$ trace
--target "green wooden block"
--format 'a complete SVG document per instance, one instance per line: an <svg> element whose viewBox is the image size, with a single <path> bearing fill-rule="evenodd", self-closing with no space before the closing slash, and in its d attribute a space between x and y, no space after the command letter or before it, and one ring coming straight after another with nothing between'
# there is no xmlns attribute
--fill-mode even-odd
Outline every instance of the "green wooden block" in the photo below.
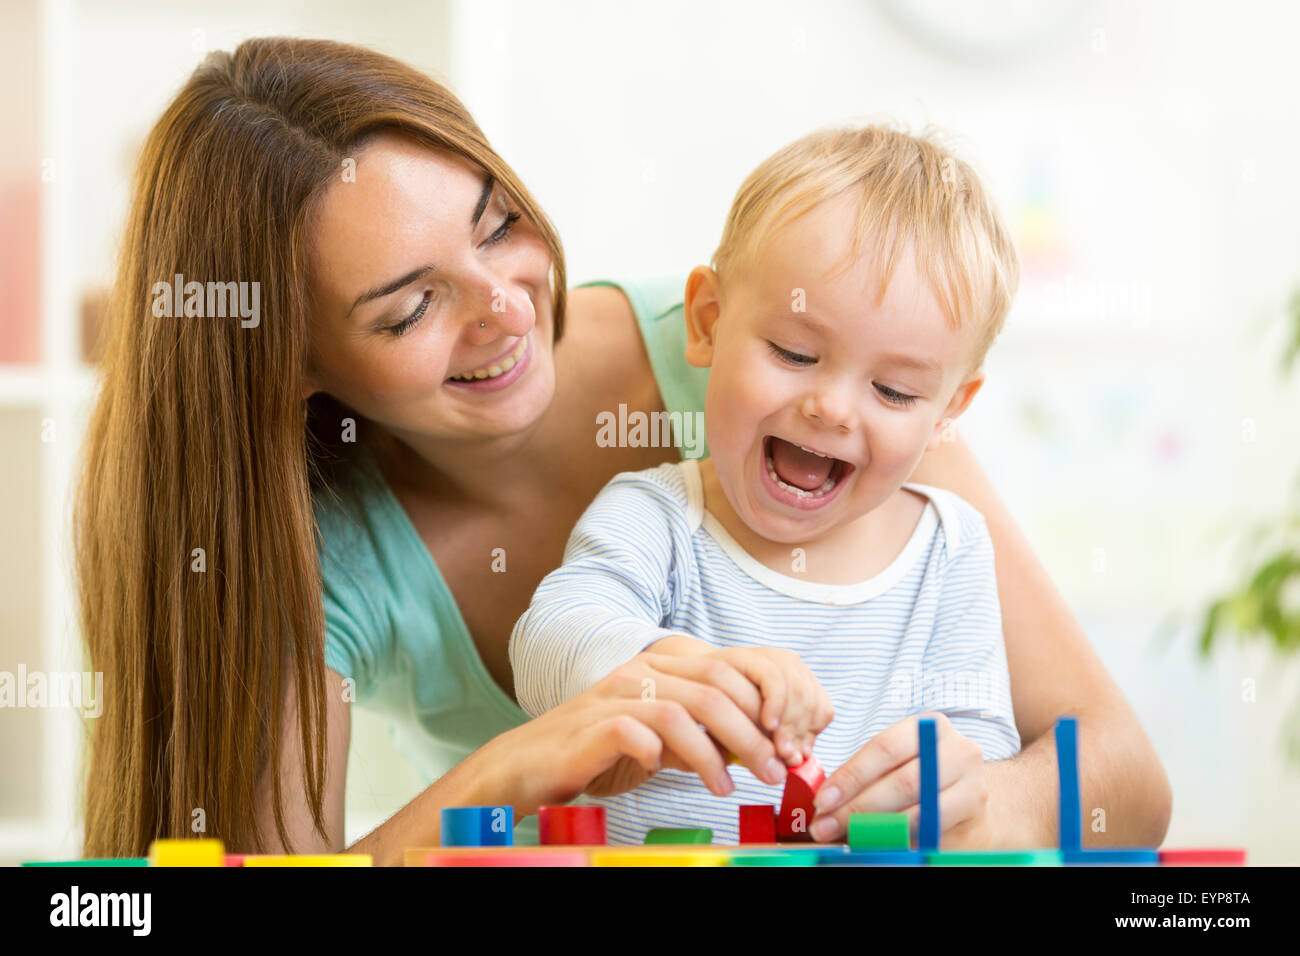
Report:
<svg viewBox="0 0 1300 956"><path fill-rule="evenodd" d="M927 854L926 861L928 865L949 866L1059 866L1063 864L1060 850L1024 850L1022 851L941 851Z"/></svg>
<svg viewBox="0 0 1300 956"><path fill-rule="evenodd" d="M647 832L644 842L645 845L706 845L712 843L712 831L707 828L653 828Z"/></svg>
<svg viewBox="0 0 1300 956"><path fill-rule="evenodd" d="M731 856L729 865L733 867L780 867L817 866L820 859L819 853L772 851L770 852L747 852L737 853Z"/></svg>
<svg viewBox="0 0 1300 956"><path fill-rule="evenodd" d="M148 860L144 858L103 858L101 859L86 859L67 861L34 861L21 863L22 867L148 867Z"/></svg>
<svg viewBox="0 0 1300 956"><path fill-rule="evenodd" d="M854 813L849 816L848 835L849 846L854 852L906 850L910 849L909 825L907 813Z"/></svg>

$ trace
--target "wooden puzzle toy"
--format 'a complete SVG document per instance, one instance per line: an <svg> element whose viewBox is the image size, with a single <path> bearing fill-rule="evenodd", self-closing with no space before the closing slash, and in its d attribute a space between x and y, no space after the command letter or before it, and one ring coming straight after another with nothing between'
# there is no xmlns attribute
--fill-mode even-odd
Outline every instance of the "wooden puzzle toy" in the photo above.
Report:
<svg viewBox="0 0 1300 956"><path fill-rule="evenodd" d="M540 846L513 846L514 811L511 807L449 807L441 810L441 846L412 846L403 853L406 867L478 867L871 866L1245 866L1247 851L1237 848L1085 848L1082 844L1083 817L1078 765L1078 726L1075 717L1062 717L1056 726L1059 790L1059 846L1054 848L978 850L940 849L938 732L933 718L918 720L920 788L916 846L911 846L908 813L850 813L846 843L816 844L807 833L814 814L812 799L827 775L813 756L789 770L781 805L746 805L739 808L740 846L713 846L710 828L651 827L642 846L607 846L605 808L590 806L551 806L538 809ZM293 855L226 854L221 841L212 839L160 839L153 842L147 858L101 859L27 863L23 866L132 867L369 867L373 859L367 854Z"/></svg>

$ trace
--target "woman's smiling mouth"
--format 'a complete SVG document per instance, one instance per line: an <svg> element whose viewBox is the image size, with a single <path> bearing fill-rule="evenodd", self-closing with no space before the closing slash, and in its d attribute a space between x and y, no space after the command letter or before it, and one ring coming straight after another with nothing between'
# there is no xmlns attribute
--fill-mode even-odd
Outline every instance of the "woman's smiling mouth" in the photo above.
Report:
<svg viewBox="0 0 1300 956"><path fill-rule="evenodd" d="M494 391L508 386L518 379L530 363L531 353L531 332L522 338L512 351L478 368L446 379L445 385L473 391Z"/></svg>

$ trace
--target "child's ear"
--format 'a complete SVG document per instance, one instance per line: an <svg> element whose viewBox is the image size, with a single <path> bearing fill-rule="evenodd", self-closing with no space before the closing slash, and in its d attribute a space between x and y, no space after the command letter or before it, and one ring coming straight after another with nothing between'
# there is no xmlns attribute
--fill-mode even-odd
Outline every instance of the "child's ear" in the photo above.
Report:
<svg viewBox="0 0 1300 956"><path fill-rule="evenodd" d="M930 450L936 449L943 439L943 435L949 424L961 415L967 408L984 383L985 377L981 368L957 388L939 421L935 425L926 447Z"/></svg>
<svg viewBox="0 0 1300 956"><path fill-rule="evenodd" d="M719 285L717 274L709 266L697 266L690 272L685 289L684 308L687 333L686 359L692 365L698 367L708 367L712 366L715 325L720 313Z"/></svg>

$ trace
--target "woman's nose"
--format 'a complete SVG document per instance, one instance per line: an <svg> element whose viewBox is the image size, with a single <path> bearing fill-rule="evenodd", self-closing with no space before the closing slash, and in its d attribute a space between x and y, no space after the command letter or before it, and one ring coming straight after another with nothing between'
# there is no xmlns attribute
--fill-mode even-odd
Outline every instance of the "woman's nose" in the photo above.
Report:
<svg viewBox="0 0 1300 956"><path fill-rule="evenodd" d="M471 294L471 306L467 315L469 339L476 344L488 343L506 336L522 337L531 330L535 319L533 307L526 294L522 290L501 284L484 285Z"/></svg>

